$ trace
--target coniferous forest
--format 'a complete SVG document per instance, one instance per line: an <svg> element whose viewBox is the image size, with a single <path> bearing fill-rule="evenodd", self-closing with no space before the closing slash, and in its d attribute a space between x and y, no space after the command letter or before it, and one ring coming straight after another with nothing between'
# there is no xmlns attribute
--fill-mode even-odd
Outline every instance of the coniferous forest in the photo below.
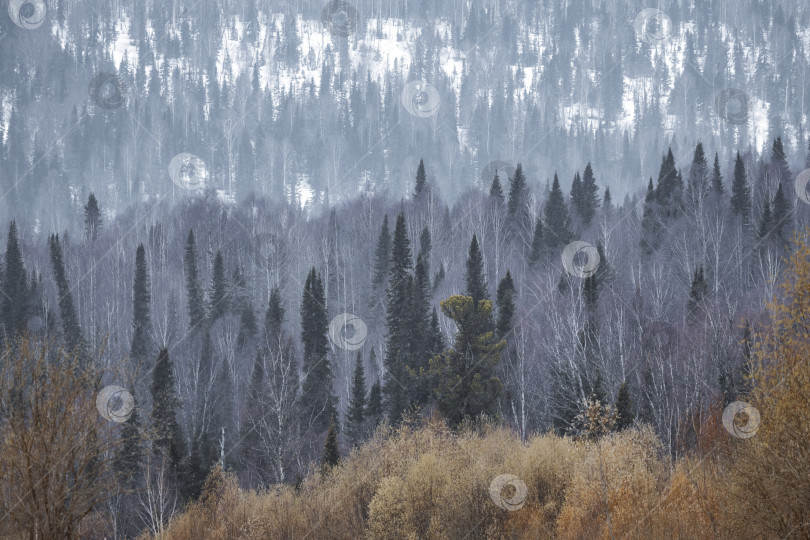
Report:
<svg viewBox="0 0 810 540"><path fill-rule="evenodd" d="M0 538L256 538L805 538L810 536L810 117L810 4L759 0L475 1L178 1L4 0L0 4L0 281Z"/></svg>

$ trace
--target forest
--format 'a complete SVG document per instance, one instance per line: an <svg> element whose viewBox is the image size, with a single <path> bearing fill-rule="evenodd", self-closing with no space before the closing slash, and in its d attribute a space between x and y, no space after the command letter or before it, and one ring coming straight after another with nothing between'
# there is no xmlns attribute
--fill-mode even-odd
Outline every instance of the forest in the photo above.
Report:
<svg viewBox="0 0 810 540"><path fill-rule="evenodd" d="M655 10L636 1L432 2L129 2L7 0L0 15L0 279L0 538L426 538L805 537L810 535L808 312L810 305L810 138L807 133L810 11L806 5L710 0L660 2Z"/></svg>

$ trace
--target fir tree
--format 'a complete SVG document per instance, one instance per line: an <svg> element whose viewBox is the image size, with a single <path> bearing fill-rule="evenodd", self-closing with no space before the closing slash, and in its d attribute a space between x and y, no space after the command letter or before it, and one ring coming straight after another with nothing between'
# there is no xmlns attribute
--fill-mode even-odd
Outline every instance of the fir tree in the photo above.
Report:
<svg viewBox="0 0 810 540"><path fill-rule="evenodd" d="M334 422L334 418L331 418L329 424L321 460L321 474L325 476L331 471L331 469L338 465L340 460L340 456L337 439L337 435Z"/></svg>
<svg viewBox="0 0 810 540"><path fill-rule="evenodd" d="M152 374L152 379L150 389L152 401L151 424L154 435L153 442L154 451L164 453L169 460L175 473L180 471L181 464L186 454L185 440L178 419L178 415L181 402L177 395L173 363L169 356L168 349L164 346L159 353Z"/></svg>
<svg viewBox="0 0 810 540"><path fill-rule="evenodd" d="M616 423L616 429L619 431L623 430L631 426L634 421L634 414L632 411L632 402L627 382L626 381L621 384L617 394L616 405L617 418Z"/></svg>
<svg viewBox="0 0 810 540"><path fill-rule="evenodd" d="M358 351L352 382L351 393L346 423L347 427L347 432L353 445L355 445L362 441L365 435L366 386L364 369L363 365L362 354Z"/></svg>
<svg viewBox="0 0 810 540"><path fill-rule="evenodd" d="M582 218L581 214L582 208L582 193L583 195L582 186L582 181L579 172L577 171L572 182L572 185L569 197L572 209L581 220Z"/></svg>
<svg viewBox="0 0 810 540"><path fill-rule="evenodd" d="M573 237L569 214L557 176L555 172L551 191L545 205L544 213L545 219L545 228L543 232L546 245L551 252L556 251L559 247L567 245Z"/></svg>
<svg viewBox="0 0 810 540"><path fill-rule="evenodd" d="M779 241L781 246L785 244L793 227L792 222L792 210L791 205L784 193L783 184L779 183L775 194L772 207L773 213L773 231L774 235Z"/></svg>
<svg viewBox="0 0 810 540"><path fill-rule="evenodd" d="M384 411L382 397L382 390L379 379L375 381L370 388L365 416L370 430L374 430L382 419Z"/></svg>
<svg viewBox="0 0 810 540"><path fill-rule="evenodd" d="M483 258L478 243L476 235L474 233L469 249L466 265L466 295L472 297L475 303L483 299L489 299L483 265Z"/></svg>
<svg viewBox="0 0 810 540"><path fill-rule="evenodd" d="M215 256L212 273L212 278L209 297L210 298L209 315L212 323L227 313L229 306L229 298L223 258L221 253L218 249Z"/></svg>
<svg viewBox="0 0 810 540"><path fill-rule="evenodd" d="M427 280L428 288L430 285L430 259L432 248L432 241L430 232L428 227L425 225L420 235L420 245L419 256L421 258Z"/></svg>
<svg viewBox="0 0 810 540"><path fill-rule="evenodd" d="M713 191L717 197L722 197L724 193L723 177L722 176L720 167L718 154L716 152L712 173L712 185Z"/></svg>
<svg viewBox="0 0 810 540"><path fill-rule="evenodd" d="M771 167L780 185L785 182L788 181L791 175L789 165L788 165L782 142L781 137L777 137L774 141L772 146L771 161Z"/></svg>
<svg viewBox="0 0 810 540"><path fill-rule="evenodd" d="M702 142L698 142L695 149L689 175L689 186L691 203L696 205L700 203L708 192L708 167L703 147Z"/></svg>
<svg viewBox="0 0 810 540"><path fill-rule="evenodd" d="M760 240L764 240L768 238L773 228L773 217L771 211L771 206L770 201L766 195L763 206L762 212L758 222L757 235Z"/></svg>
<svg viewBox="0 0 810 540"><path fill-rule="evenodd" d="M69 283L66 274L62 254L62 250L58 235L51 235L49 239L51 261L58 292L60 313L65 341L70 351L85 359L87 358L87 351L76 311L74 305ZM8 275L8 265L6 271Z"/></svg>
<svg viewBox="0 0 810 540"><path fill-rule="evenodd" d="M89 195L87 203L84 207L84 213L85 219L84 224L85 232L85 236L88 240L93 241L98 237L102 227L102 223L101 212L96 198L92 192Z"/></svg>
<svg viewBox="0 0 810 540"><path fill-rule="evenodd" d="M439 322L436 308L434 307L431 314L430 329L430 346L428 352L428 357L432 357L444 351L444 341Z"/></svg>
<svg viewBox="0 0 810 540"><path fill-rule="evenodd" d="M113 461L114 468L121 478L123 485L130 489L134 489L138 483L140 475L139 473L141 462L143 455L143 438L141 432L141 428L139 410L137 404L133 409L129 418L121 427L121 441L118 447Z"/></svg>
<svg viewBox="0 0 810 540"><path fill-rule="evenodd" d="M698 308L708 293L708 285L705 279L703 266L699 265L695 270L690 289L690 295L687 307L690 317L694 317Z"/></svg>
<svg viewBox="0 0 810 540"><path fill-rule="evenodd" d="M751 208L751 193L748 183L744 164L739 152L737 152L734 169L732 188L732 193L730 202L732 211L735 216L739 216L745 224L749 223Z"/></svg>
<svg viewBox="0 0 810 540"><path fill-rule="evenodd" d="M514 175L511 180L508 201L508 214L515 224L519 225L520 227L525 228L530 226L528 203L528 187L526 179L522 170L522 165L518 162Z"/></svg>
<svg viewBox="0 0 810 540"><path fill-rule="evenodd" d="M497 289L497 298L498 316L496 328L496 335L498 339L504 339L511 333L515 311L515 304L514 300L515 288L511 274L508 270L505 276L500 282Z"/></svg>
<svg viewBox="0 0 810 540"><path fill-rule="evenodd" d="M662 161L655 193L655 199L660 207L661 217L666 220L672 219L680 215L682 210L683 184L680 173L677 169L671 147Z"/></svg>
<svg viewBox="0 0 810 540"><path fill-rule="evenodd" d="M504 195L502 187L497 170L496 168L494 177L490 187L489 196L499 204L497 205L503 205L504 199Z"/></svg>
<svg viewBox="0 0 810 540"><path fill-rule="evenodd" d="M184 269L186 284L188 307L191 328L193 329L201 327L206 317L204 299L198 271L197 252L195 239L193 231L190 229L185 248L184 257Z"/></svg>
<svg viewBox="0 0 810 540"><path fill-rule="evenodd" d="M302 387L301 402L307 423L317 432L326 428L328 420L334 413L335 400L332 389L333 376L328 355L329 345L327 335L328 323L322 279L313 266L306 279L301 310L301 339L303 346L303 363L304 379Z"/></svg>
<svg viewBox="0 0 810 540"><path fill-rule="evenodd" d="M266 344L268 348L277 350L281 347L282 334L282 330L285 312L282 302L279 288L276 286L271 291L265 318L265 326Z"/></svg>
<svg viewBox="0 0 810 540"><path fill-rule="evenodd" d="M384 291L386 287L391 263L391 238L387 214L384 218L381 230L379 235L375 252L375 262L374 275L372 283L375 291Z"/></svg>
<svg viewBox="0 0 810 540"><path fill-rule="evenodd" d="M416 181L414 193L414 198L417 199L425 193L427 188L427 181L425 169L424 164L422 159L420 159L416 175Z"/></svg>
<svg viewBox="0 0 810 540"><path fill-rule="evenodd" d="M543 232L543 226L541 218L539 216L536 220L530 251L529 260L529 264L532 266L536 265L540 260L542 256L544 243Z"/></svg>
<svg viewBox="0 0 810 540"><path fill-rule="evenodd" d="M609 187L606 187L604 193L602 206L605 213L609 213L612 208L612 197L610 192Z"/></svg>
<svg viewBox="0 0 810 540"><path fill-rule="evenodd" d="M586 166L582 178L582 182L580 198L580 202L578 206L578 211L584 225L586 228L590 225L600 204L598 196L598 189L590 162Z"/></svg>
<svg viewBox="0 0 810 540"><path fill-rule="evenodd" d="M27 276L18 239L16 222L12 220L10 223L4 261L4 268L2 284L3 293L2 298L2 322L7 336L12 337L25 331L27 327L27 323L29 307L29 286L27 280ZM64 271L61 265L61 248L59 254L60 267L63 275Z"/></svg>
<svg viewBox="0 0 810 540"><path fill-rule="evenodd" d="M640 243L643 255L650 256L656 251L659 245L659 237L660 225L657 218L655 192L653 187L652 178L650 178L647 189L643 211L641 229L642 227Z"/></svg>
<svg viewBox="0 0 810 540"><path fill-rule="evenodd" d="M149 279L143 244L139 244L136 252L134 281L133 286L133 335L130 356L135 365L142 365L149 360L150 349L149 345L151 325L150 308L151 296L149 286Z"/></svg>

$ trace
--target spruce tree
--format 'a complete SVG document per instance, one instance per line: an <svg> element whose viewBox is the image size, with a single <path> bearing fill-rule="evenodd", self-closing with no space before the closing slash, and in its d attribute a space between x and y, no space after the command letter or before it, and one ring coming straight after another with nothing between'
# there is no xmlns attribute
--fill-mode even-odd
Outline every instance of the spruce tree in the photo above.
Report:
<svg viewBox="0 0 810 540"><path fill-rule="evenodd" d="M606 187L604 193L602 206L605 213L609 213L612 208L612 197L610 192L609 187Z"/></svg>
<svg viewBox="0 0 810 540"><path fill-rule="evenodd" d="M762 212L758 221L757 231L757 235L760 240L768 238L773 228L773 218L771 210L771 204L769 199L766 195L763 206Z"/></svg>
<svg viewBox="0 0 810 540"><path fill-rule="evenodd" d="M380 422L384 414L382 390L381 385L379 380L375 380L370 389L367 403L366 414L365 414L369 430L373 431Z"/></svg>
<svg viewBox="0 0 810 540"><path fill-rule="evenodd" d="M444 341L439 322L436 308L434 307L431 314L430 329L430 344L428 357L432 357L444 351Z"/></svg>
<svg viewBox="0 0 810 540"><path fill-rule="evenodd" d="M730 203L732 211L735 216L739 216L744 224L749 223L751 211L751 192L748 183L744 163L738 151L737 153L735 163Z"/></svg>
<svg viewBox="0 0 810 540"><path fill-rule="evenodd" d="M362 354L358 352L356 360L354 373L352 379L351 392L346 422L347 429L347 433L353 445L359 444L363 439L365 435L366 386L364 369L363 365Z"/></svg>
<svg viewBox="0 0 810 540"><path fill-rule="evenodd" d="M84 207L84 213L85 219L84 224L85 232L85 236L88 240L93 241L97 238L101 230L103 221L101 217L101 212L96 198L92 192L89 195L87 203Z"/></svg>
<svg viewBox="0 0 810 540"><path fill-rule="evenodd" d="M544 209L545 223L545 228L543 232L546 245L550 252L556 251L561 247L567 245L573 237L568 209L565 203L564 196L559 184L559 180L556 173L555 173L550 193Z"/></svg>
<svg viewBox="0 0 810 540"><path fill-rule="evenodd" d="M627 382L626 381L621 384L617 394L616 405L617 418L616 423L617 432L623 430L631 426L634 421L634 414L632 411L632 402Z"/></svg>
<svg viewBox="0 0 810 540"><path fill-rule="evenodd" d="M229 302L228 287L225 272L223 257L221 251L217 250L214 260L209 298L210 298L209 315L212 323L226 314L229 308Z"/></svg>
<svg viewBox="0 0 810 540"><path fill-rule="evenodd" d="M783 184L779 183L773 201L772 209L773 213L773 232L780 245L784 245L789 237L793 227L792 222L792 210L791 205L784 193Z"/></svg>
<svg viewBox="0 0 810 540"><path fill-rule="evenodd" d="M579 172L577 171L572 182L572 185L569 197L572 210L581 220L583 215L581 215L583 204L582 195L583 197L582 182Z"/></svg>
<svg viewBox="0 0 810 540"><path fill-rule="evenodd" d="M28 314L30 301L29 294L29 285L27 281L27 276L18 239L16 222L12 220L10 223L6 247L2 285L3 294L0 300L2 307L2 322L7 336L12 337L25 331L27 327ZM61 249L58 257L61 264Z"/></svg>
<svg viewBox="0 0 810 540"><path fill-rule="evenodd" d="M655 192L655 197L656 201L660 207L661 217L665 220L673 219L681 214L683 202L683 183L680 173L677 169L671 148L669 148L667 153L662 160L657 184Z"/></svg>
<svg viewBox="0 0 810 540"><path fill-rule="evenodd" d="M306 279L302 300L301 315L301 339L303 346L303 365L304 379L302 387L301 402L304 413L305 422L317 433L326 428L330 418L334 415L335 400L332 389L333 375L328 354L329 346L327 334L329 322L327 316L322 279L313 266Z"/></svg>
<svg viewBox="0 0 810 540"><path fill-rule="evenodd" d="M416 181L414 193L414 198L417 199L425 193L427 188L427 181L425 169L424 164L422 159L420 159L416 175Z"/></svg>
<svg viewBox="0 0 810 540"><path fill-rule="evenodd" d="M76 354L83 359L87 359L87 351L76 311L74 305L69 283L66 274L62 254L62 250L58 235L51 235L49 239L50 256L58 292L58 301L64 336L67 346L71 352ZM8 274L8 265L6 271Z"/></svg>
<svg viewBox="0 0 810 540"><path fill-rule="evenodd" d="M791 175L789 165L788 165L782 142L781 137L777 137L774 141L772 147L771 160L770 167L773 171L780 185L785 182L788 181Z"/></svg>
<svg viewBox="0 0 810 540"><path fill-rule="evenodd" d="M526 228L530 226L529 216L528 199L529 198L527 181L523 172L521 163L518 162L514 175L511 180L508 201L508 214L513 222L522 228Z"/></svg>
<svg viewBox="0 0 810 540"><path fill-rule="evenodd" d="M536 220L529 256L529 262L530 266L536 265L540 260L542 256L544 243L543 234L543 226L541 218L539 216Z"/></svg>
<svg viewBox="0 0 810 540"><path fill-rule="evenodd" d="M582 177L582 182L580 198L580 203L578 209L580 216L585 227L590 225L600 204L598 196L598 189L590 162L588 162Z"/></svg>
<svg viewBox="0 0 810 540"><path fill-rule="evenodd" d="M151 298L148 271L143 244L139 244L136 251L135 266L135 273L133 285L133 334L130 353L131 359L137 367L150 360L150 335L151 325L150 306Z"/></svg>
<svg viewBox="0 0 810 540"><path fill-rule="evenodd" d="M502 187L497 170L496 168L494 177L490 187L489 196L494 200L500 205L503 205L504 199L504 195Z"/></svg>
<svg viewBox="0 0 810 540"><path fill-rule="evenodd" d="M643 255L651 256L657 249L660 241L660 225L657 217L655 193L653 186L652 178L650 178L647 189L643 211L641 227L642 229L640 243Z"/></svg>
<svg viewBox="0 0 810 540"><path fill-rule="evenodd" d="M379 235L375 252L375 264L372 284L375 291L384 291L387 285L391 260L391 238L387 214L384 218L381 230Z"/></svg>
<svg viewBox="0 0 810 540"><path fill-rule="evenodd" d="M687 305L689 317L694 317L698 308L708 293L708 285L705 279L703 266L699 265L695 270L692 282L691 283L689 300Z"/></svg>
<svg viewBox="0 0 810 540"><path fill-rule="evenodd" d="M472 297L475 304L480 300L489 298L483 264L483 257L479 247L476 235L474 233L469 249L466 264L466 290L466 295Z"/></svg>
<svg viewBox="0 0 810 540"><path fill-rule="evenodd" d="M175 384L174 367L167 348L163 346L159 353L152 374L152 379L150 389L152 401L151 425L154 436L153 441L153 447L156 453L162 453L168 458L174 472L178 473L186 453L185 440L178 419L178 415L181 402L177 395L177 390Z"/></svg>
<svg viewBox="0 0 810 540"><path fill-rule="evenodd" d="M321 459L321 475L327 475L331 470L331 469L338 465L340 460L340 456L337 439L337 435L334 422L334 418L331 418L329 423L323 451Z"/></svg>
<svg viewBox="0 0 810 540"><path fill-rule="evenodd" d="M700 203L708 192L708 167L703 147L702 142L698 142L695 149L689 175L689 187L691 203L696 205Z"/></svg>
<svg viewBox="0 0 810 540"><path fill-rule="evenodd" d="M712 185L713 191L717 197L722 197L724 193L723 177L722 176L720 167L718 154L716 152L712 173Z"/></svg>
<svg viewBox="0 0 810 540"><path fill-rule="evenodd" d="M498 316L496 328L496 335L498 339L505 339L510 333L512 329L515 312L515 304L514 300L515 288L511 274L508 270L505 276L500 282L497 289L497 300Z"/></svg>
<svg viewBox="0 0 810 540"><path fill-rule="evenodd" d="M432 248L432 241L430 232L428 227L425 225L420 235L420 248L419 252L427 279L428 287L430 284L430 259Z"/></svg>
<svg viewBox="0 0 810 540"><path fill-rule="evenodd" d="M281 345L283 324L285 312L282 302L279 288L276 286L271 291L265 318L265 333L266 339L265 344L268 349L275 350L279 350Z"/></svg>
<svg viewBox="0 0 810 540"><path fill-rule="evenodd" d="M143 455L143 439L139 411L140 407L136 404L128 420L121 425L120 442L113 459L113 465L123 484L128 489L133 489L137 486L140 476L140 467Z"/></svg>
<svg viewBox="0 0 810 540"><path fill-rule="evenodd" d="M184 257L184 269L186 284L188 306L188 310L190 321L190 325L192 329L200 328L204 323L206 315L202 288L199 277L196 244L194 234L192 229L190 229L185 248Z"/></svg>

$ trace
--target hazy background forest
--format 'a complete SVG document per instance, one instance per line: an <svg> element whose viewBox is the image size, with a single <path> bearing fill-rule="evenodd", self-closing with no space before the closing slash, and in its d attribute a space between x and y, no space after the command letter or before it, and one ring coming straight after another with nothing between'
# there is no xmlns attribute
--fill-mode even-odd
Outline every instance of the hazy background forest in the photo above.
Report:
<svg viewBox="0 0 810 540"><path fill-rule="evenodd" d="M364 2L108 2L61 0L2 0L0 19L0 190L5 242L0 271L0 439L0 534L46 537L429 537L648 536L683 525L681 536L804 536L808 531L806 474L784 484L738 474L734 460L780 473L807 462L806 376L796 355L805 349L810 169L810 5L752 0L672 2L602 1ZM746 530L727 507L735 497L754 516L754 493L776 502ZM335 523L335 503L346 500L351 516ZM441 502L437 493L468 502L467 511ZM237 524L220 519L239 508L246 517ZM766 455L777 442L791 452ZM681 501L675 510L657 496Z"/></svg>

